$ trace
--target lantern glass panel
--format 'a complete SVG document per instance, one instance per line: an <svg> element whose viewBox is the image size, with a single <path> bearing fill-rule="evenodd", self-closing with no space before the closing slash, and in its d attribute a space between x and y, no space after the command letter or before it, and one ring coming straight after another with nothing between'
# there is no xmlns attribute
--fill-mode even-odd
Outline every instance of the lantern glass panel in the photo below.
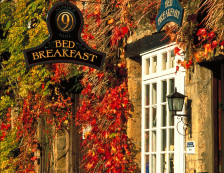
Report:
<svg viewBox="0 0 224 173"><path fill-rule="evenodd" d="M168 100L169 111L173 111L173 102L172 98L169 97Z"/></svg>
<svg viewBox="0 0 224 173"><path fill-rule="evenodd" d="M173 110L176 111L182 111L183 104L184 102L184 98L173 98Z"/></svg>

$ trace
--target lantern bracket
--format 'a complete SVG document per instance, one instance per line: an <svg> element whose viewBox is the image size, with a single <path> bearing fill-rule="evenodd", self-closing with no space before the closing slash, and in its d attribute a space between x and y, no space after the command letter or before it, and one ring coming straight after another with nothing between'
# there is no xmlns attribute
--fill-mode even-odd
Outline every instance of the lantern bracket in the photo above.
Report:
<svg viewBox="0 0 224 173"><path fill-rule="evenodd" d="M184 103L185 98L186 96L178 92L177 93L177 88L175 88L174 92L167 96L168 104L169 111L171 111L174 113L173 116L177 116L177 121L178 121L176 125L177 132L181 135L185 136L189 134L191 138L191 104L191 100L187 100L187 114L177 114L177 111L182 111ZM183 130L180 130L180 128L183 128ZM185 120L185 116L186 118L188 120Z"/></svg>
<svg viewBox="0 0 224 173"><path fill-rule="evenodd" d="M177 121L178 121L176 125L177 132L181 135L186 136L187 136L189 133L191 138L191 123L189 121L189 116L186 114L176 114L173 116L177 116ZM180 128L181 123L180 125L181 122L182 124L182 126L184 133L179 130ZM187 121L186 123L185 117L187 117Z"/></svg>
<svg viewBox="0 0 224 173"><path fill-rule="evenodd" d="M172 116L176 116L177 118L176 128L178 133L181 135L185 136L190 135L190 138L192 138L192 128L191 123L192 125L191 120L191 106L192 100L188 99L187 101L186 108L187 114L177 114L177 111L171 111L175 114ZM181 124L179 123L182 123L182 127L183 129L181 132L180 128Z"/></svg>

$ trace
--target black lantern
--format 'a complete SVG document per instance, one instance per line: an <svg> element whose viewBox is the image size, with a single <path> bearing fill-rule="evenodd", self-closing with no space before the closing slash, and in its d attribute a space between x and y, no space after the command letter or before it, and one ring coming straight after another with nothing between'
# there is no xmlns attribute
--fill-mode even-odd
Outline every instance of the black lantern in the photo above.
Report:
<svg viewBox="0 0 224 173"><path fill-rule="evenodd" d="M167 96L168 102L169 111L176 111L174 112L178 111L182 111L184 102L184 100L186 96L182 94L177 92L176 88L175 87L175 91L171 94Z"/></svg>
<svg viewBox="0 0 224 173"><path fill-rule="evenodd" d="M185 132L188 128L189 129L189 133L191 137L191 130L190 115L184 114L176 114L177 111L182 111L184 103L184 100L186 96L180 93L178 93L176 88L175 87L175 91L171 94L167 96L168 101L168 105L169 111L173 111L174 112L174 116L177 116L177 120L180 120L177 123L177 129L178 133L185 136L187 134L182 132L179 129L179 125L182 121L183 125L183 129ZM187 117L188 119L188 123L186 123L183 117Z"/></svg>

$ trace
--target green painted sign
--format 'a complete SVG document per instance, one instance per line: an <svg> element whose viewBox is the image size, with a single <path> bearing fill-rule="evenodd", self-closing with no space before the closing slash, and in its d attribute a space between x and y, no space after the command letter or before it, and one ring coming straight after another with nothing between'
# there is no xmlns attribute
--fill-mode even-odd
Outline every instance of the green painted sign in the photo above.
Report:
<svg viewBox="0 0 224 173"><path fill-rule="evenodd" d="M180 27L182 23L183 13L183 9L178 0L161 0L161 4L158 15L157 14L156 21L157 31L159 32L165 24L172 21L176 23L177 23Z"/></svg>
<svg viewBox="0 0 224 173"><path fill-rule="evenodd" d="M47 40L46 40L40 45L36 47L24 50L24 54L26 61L27 68L29 67L41 64L52 63L72 63L79 64L92 67L97 69L101 69L105 58L106 54L95 50L89 47L81 38L81 33L83 26L83 17L81 12L76 6L71 3L67 2L59 3L52 7L48 14L47 19L47 24L49 32L49 36Z"/></svg>

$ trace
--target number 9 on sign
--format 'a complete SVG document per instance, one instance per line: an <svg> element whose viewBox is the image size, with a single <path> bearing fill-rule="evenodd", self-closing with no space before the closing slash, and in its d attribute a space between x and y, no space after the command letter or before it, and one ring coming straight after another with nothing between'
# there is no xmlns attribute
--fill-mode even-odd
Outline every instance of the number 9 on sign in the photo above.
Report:
<svg viewBox="0 0 224 173"><path fill-rule="evenodd" d="M57 25L60 30L64 32L68 32L72 30L74 26L74 19L73 15L69 12L67 11L63 11L65 12L61 12L58 16L57 19Z"/></svg>

